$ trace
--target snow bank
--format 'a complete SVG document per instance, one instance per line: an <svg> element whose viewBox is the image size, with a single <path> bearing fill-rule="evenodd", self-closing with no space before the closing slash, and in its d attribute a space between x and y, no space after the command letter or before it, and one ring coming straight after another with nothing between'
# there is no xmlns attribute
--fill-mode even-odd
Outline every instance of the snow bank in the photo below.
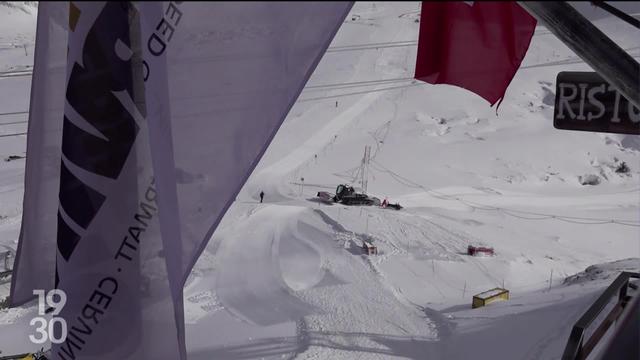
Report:
<svg viewBox="0 0 640 360"><path fill-rule="evenodd" d="M610 282L622 272L633 272L637 273L640 272L640 258L631 258L600 264L598 264L587 267L584 271L565 278L562 284L569 285L582 284L589 282L608 280Z"/></svg>

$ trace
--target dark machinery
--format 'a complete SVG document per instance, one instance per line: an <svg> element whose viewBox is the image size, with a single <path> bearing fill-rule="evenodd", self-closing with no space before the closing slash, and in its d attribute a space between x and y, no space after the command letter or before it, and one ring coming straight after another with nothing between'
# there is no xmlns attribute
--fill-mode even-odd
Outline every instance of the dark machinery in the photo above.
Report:
<svg viewBox="0 0 640 360"><path fill-rule="evenodd" d="M401 210L403 207L398 203L394 203L396 204L389 204L383 207L385 208L389 208L397 210Z"/></svg>
<svg viewBox="0 0 640 360"><path fill-rule="evenodd" d="M17 355L3 356L0 353L0 360L46 360L51 357L51 353L50 349L45 351L42 347L41 350L34 353L26 353Z"/></svg>
<svg viewBox="0 0 640 360"><path fill-rule="evenodd" d="M316 194L319 201L329 204L336 203L340 203L346 205L380 206L384 208L399 210L403 208L399 203L392 204L390 203L382 203L379 198L360 193L356 193L353 187L345 184L341 184L337 186L335 195L325 191L321 191Z"/></svg>
<svg viewBox="0 0 640 360"><path fill-rule="evenodd" d="M378 198L369 196L365 194L360 193L356 193L353 187L343 184L337 185L336 193L333 198L334 202L339 202L346 205L372 205L379 206L381 203Z"/></svg>

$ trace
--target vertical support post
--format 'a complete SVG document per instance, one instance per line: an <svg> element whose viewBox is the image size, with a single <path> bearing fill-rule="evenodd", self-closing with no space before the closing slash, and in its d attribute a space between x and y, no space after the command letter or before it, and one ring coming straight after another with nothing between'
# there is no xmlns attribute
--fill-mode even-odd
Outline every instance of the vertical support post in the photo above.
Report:
<svg viewBox="0 0 640 360"><path fill-rule="evenodd" d="M466 285L466 279L464 284L462 298L464 299L466 291L466 287L467 283Z"/></svg>
<svg viewBox="0 0 640 360"><path fill-rule="evenodd" d="M628 277L625 282L620 288L619 293L619 297L618 302L623 301L627 294L627 289L629 281Z"/></svg>
<svg viewBox="0 0 640 360"><path fill-rule="evenodd" d="M551 269L549 284L549 291L550 291L552 283L553 269Z"/></svg>
<svg viewBox="0 0 640 360"><path fill-rule="evenodd" d="M365 234L368 234L368 230L369 218L369 214L367 214L366 223Z"/></svg>
<svg viewBox="0 0 640 360"><path fill-rule="evenodd" d="M582 360L585 358L583 348L584 339L582 335L581 335L577 354L576 359Z"/></svg>
<svg viewBox="0 0 640 360"><path fill-rule="evenodd" d="M362 161L361 168L361 183L362 189L365 194L367 193L368 181L368 169L370 157L370 148L372 148L368 145L365 145L365 149L364 154Z"/></svg>

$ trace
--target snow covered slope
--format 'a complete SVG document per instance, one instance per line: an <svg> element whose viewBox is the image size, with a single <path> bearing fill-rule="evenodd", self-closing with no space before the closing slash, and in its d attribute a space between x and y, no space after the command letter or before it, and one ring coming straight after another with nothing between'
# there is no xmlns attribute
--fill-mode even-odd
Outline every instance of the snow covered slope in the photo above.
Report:
<svg viewBox="0 0 640 360"><path fill-rule="evenodd" d="M603 271L638 270L640 262L640 215L640 137L555 130L552 123L555 77L559 71L592 70L544 28L538 26L529 51L498 112L478 96L448 85L434 86L413 81L420 3L360 3L356 4L259 165L219 227L185 287L185 317L190 359L376 359L407 358L466 359L471 358L558 359L573 323L611 280L601 276L573 276L592 265L627 260L596 268ZM15 247L21 212L23 159L0 163L0 245ZM360 166L366 144L372 147L367 192L403 204L403 211L324 204L312 201L317 191L333 191L340 182L360 187ZM26 336L33 307L0 311L0 350L7 353L32 349ZM29 77L0 78L0 113L28 109ZM640 57L637 29L606 15L595 24L635 57ZM0 6L0 21L31 17L25 29L0 33L17 46L34 39L19 40L19 34L33 34L33 15ZM495 287L510 289L511 300L471 310L471 296ZM26 68L24 51L19 46L0 54L0 72ZM0 156L24 155L25 136L0 137ZM25 131L26 114L0 116L0 135ZM477 258L465 255L468 244L495 248L494 257ZM363 256L360 247L365 240L377 246L379 255ZM582 185L579 180L591 174L599 179L599 185ZM623 161L631 169L625 173L615 172ZM260 190L265 192L265 204L257 203ZM0 297L8 294L6 284L0 286Z"/></svg>
<svg viewBox="0 0 640 360"><path fill-rule="evenodd" d="M35 26L37 11L37 2L0 2L0 44L0 74L9 71L31 70L33 63L33 51L35 40Z"/></svg>

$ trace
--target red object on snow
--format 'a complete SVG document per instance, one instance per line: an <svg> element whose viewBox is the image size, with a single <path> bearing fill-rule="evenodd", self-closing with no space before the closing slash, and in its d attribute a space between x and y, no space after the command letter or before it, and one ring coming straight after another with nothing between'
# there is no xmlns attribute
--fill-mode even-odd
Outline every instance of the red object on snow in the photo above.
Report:
<svg viewBox="0 0 640 360"><path fill-rule="evenodd" d="M468 246L467 254L472 256L483 255L489 255L493 256L494 254L494 250L493 248L479 247L475 247L471 245Z"/></svg>
<svg viewBox="0 0 640 360"><path fill-rule="evenodd" d="M377 247L366 241L363 241L362 250L368 255L376 255L378 254L377 249Z"/></svg>
<svg viewBox="0 0 640 360"><path fill-rule="evenodd" d="M503 97L509 84L513 78L527 51L536 26L536 20L515 2L498 2L424 1L422 5L415 78L433 84L446 84L455 85L469 90L481 96L493 105Z"/></svg>

